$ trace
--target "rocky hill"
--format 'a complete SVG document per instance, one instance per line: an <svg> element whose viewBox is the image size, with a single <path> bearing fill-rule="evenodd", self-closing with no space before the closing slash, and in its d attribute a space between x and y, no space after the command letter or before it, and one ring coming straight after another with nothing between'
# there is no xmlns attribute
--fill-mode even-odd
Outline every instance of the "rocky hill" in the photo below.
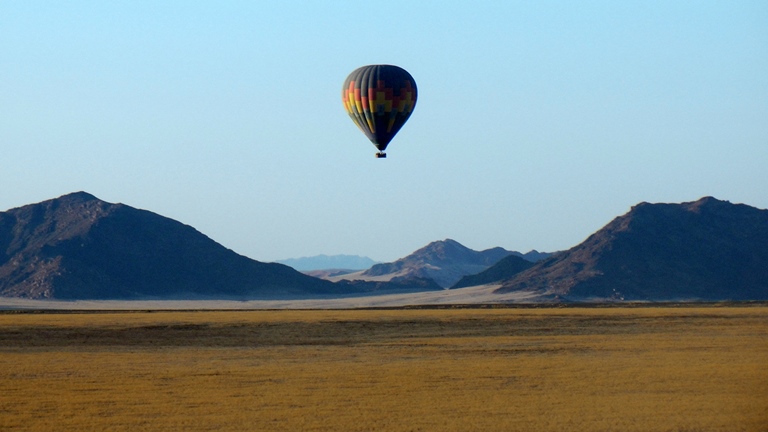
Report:
<svg viewBox="0 0 768 432"><path fill-rule="evenodd" d="M547 298L576 301L594 299L633 300L768 300L768 211L706 197L697 201L679 204L637 204L626 214L617 218L576 247L539 262L531 268L503 281L498 293L517 291L538 291Z"/></svg>
<svg viewBox="0 0 768 432"><path fill-rule="evenodd" d="M82 191L40 203L0 212L0 296L7 297L74 299L107 299L189 297L228 297L245 298L293 295L338 294L382 289L382 287L341 285L310 277L282 264L257 262L227 249L191 227L153 213L121 204L110 204Z"/></svg>
<svg viewBox="0 0 768 432"><path fill-rule="evenodd" d="M439 285L446 288L454 284L464 276L481 272L513 252L498 247L478 252L468 248L453 240L447 238L446 240L433 242L409 255L390 263L377 264L361 274L365 277L379 277L387 275L392 277L392 280L401 280L413 278L419 278L432 279Z"/></svg>
<svg viewBox="0 0 768 432"><path fill-rule="evenodd" d="M509 255L490 267L480 273L464 276L450 288L459 288L489 284L508 279L519 273L532 267L534 263L518 255Z"/></svg>

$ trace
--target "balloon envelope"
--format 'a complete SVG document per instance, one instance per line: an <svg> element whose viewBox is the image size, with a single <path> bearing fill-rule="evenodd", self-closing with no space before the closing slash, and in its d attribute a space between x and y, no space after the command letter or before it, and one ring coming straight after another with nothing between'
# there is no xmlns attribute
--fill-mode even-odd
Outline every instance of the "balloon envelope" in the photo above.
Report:
<svg viewBox="0 0 768 432"><path fill-rule="evenodd" d="M389 65L371 65L358 68L349 75L344 83L342 91L342 100L345 108L352 120L379 150L383 152L391 140L409 118L415 106L417 98L417 89L415 81L409 73L400 67Z"/></svg>

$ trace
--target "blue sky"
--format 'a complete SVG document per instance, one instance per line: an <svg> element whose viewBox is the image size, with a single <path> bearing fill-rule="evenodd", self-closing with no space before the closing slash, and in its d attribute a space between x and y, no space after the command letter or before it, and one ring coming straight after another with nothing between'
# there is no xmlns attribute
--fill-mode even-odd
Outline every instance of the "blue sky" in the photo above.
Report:
<svg viewBox="0 0 768 432"><path fill-rule="evenodd" d="M359 2L307 1L254 2L120 1L4 1L0 2L0 156L0 211L82 190L110 202L121 202L187 223L234 251L262 261L323 254L359 254L383 261L395 260L435 240L452 238L476 250L499 246L518 251L569 249L638 202L685 202L708 196L768 209L768 1L608 1L602 2L538 1L391 1L377 8ZM348 73L361 65L391 63L409 70L420 87L415 113L388 147L388 159L374 159L375 149L346 115L341 103L341 86Z"/></svg>

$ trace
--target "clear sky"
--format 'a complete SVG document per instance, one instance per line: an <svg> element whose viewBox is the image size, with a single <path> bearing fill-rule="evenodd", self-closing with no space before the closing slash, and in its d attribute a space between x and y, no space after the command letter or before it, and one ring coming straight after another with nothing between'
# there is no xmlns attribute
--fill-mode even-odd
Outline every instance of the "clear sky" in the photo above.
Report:
<svg viewBox="0 0 768 432"><path fill-rule="evenodd" d="M499 246L515 251L569 249L638 202L685 202L708 196L768 209L768 1L393 1L383 2L321 1L69 1L1 0L0 15L0 211L84 190L108 202L121 202L187 223L225 246L260 261L324 254L356 254L387 262L402 257L432 241L452 238L475 250ZM414 114L388 147L388 159L374 159L375 148L352 123L341 105L341 87L346 76L359 65L393 63L410 71L419 86L419 98Z"/></svg>

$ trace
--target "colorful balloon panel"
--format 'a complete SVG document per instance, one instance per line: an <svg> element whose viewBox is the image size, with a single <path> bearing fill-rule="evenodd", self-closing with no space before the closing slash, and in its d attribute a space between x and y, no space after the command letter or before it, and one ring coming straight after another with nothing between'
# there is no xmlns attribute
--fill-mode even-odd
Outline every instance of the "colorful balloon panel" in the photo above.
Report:
<svg viewBox="0 0 768 432"><path fill-rule="evenodd" d="M400 67L389 65L369 65L357 69L350 74L345 81L342 90L342 101L347 112L353 121L379 150L383 151L408 119L413 111L417 98L417 89L415 81L409 73Z"/></svg>

